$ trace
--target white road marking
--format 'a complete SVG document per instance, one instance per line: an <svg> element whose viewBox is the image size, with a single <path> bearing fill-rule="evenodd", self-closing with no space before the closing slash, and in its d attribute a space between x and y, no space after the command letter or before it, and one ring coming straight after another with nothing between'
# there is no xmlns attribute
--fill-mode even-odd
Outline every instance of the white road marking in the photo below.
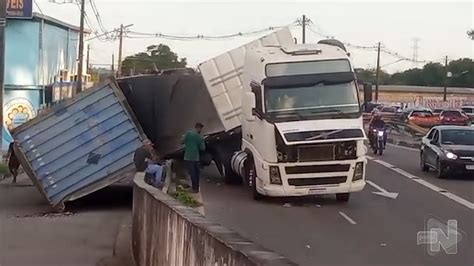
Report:
<svg viewBox="0 0 474 266"><path fill-rule="evenodd" d="M389 192L373 182L369 180L366 180L367 183L376 189L380 191L371 193L387 197L392 199L396 199L398 197L398 193L394 192Z"/></svg>
<svg viewBox="0 0 474 266"><path fill-rule="evenodd" d="M411 151L418 152L421 150L414 148L406 147L393 144L389 143L387 143L387 146L393 147L406 150Z"/></svg>
<svg viewBox="0 0 474 266"><path fill-rule="evenodd" d="M399 168L395 167L387 167L385 162L381 160L376 160L369 158L369 159L390 169L398 173L403 176L408 178L415 182L428 188L456 202L457 203L462 205L472 210L474 210L474 203L473 203L454 194L449 192L446 192L447 190L439 187L417 176L411 174Z"/></svg>
<svg viewBox="0 0 474 266"><path fill-rule="evenodd" d="M350 223L354 225L357 224L353 219L348 216L348 215L341 211L339 211L339 214L344 218Z"/></svg>

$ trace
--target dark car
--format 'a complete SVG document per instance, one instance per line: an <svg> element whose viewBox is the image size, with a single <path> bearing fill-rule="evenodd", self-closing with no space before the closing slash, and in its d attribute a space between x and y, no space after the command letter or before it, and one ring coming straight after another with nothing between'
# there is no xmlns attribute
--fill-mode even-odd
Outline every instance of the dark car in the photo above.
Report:
<svg viewBox="0 0 474 266"><path fill-rule="evenodd" d="M420 166L423 171L429 171L430 168L435 169L439 178L446 178L453 174L467 174L474 178L474 128L470 127L456 126L436 126L431 129L427 135L423 138L420 153Z"/></svg>
<svg viewBox="0 0 474 266"><path fill-rule="evenodd" d="M444 125L457 125L464 126L469 125L470 121L469 117L461 110L444 110L439 114L441 124Z"/></svg>

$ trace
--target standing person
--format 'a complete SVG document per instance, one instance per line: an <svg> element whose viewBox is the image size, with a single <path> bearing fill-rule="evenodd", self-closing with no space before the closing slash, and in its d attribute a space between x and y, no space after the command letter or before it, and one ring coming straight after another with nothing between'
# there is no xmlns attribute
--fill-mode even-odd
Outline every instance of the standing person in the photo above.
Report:
<svg viewBox="0 0 474 266"><path fill-rule="evenodd" d="M14 142L11 142L9 146L7 157L8 159L8 164L9 172L12 174L13 178L12 182L14 185L17 181L18 170L20 165L20 163L18 159L15 154L13 147L14 146Z"/></svg>
<svg viewBox="0 0 474 266"><path fill-rule="evenodd" d="M155 153L153 147L153 143L149 139L145 139L142 146L137 149L134 154L134 161L135 167L137 172L143 172L151 174L154 176L153 185L158 187L161 184L163 172L163 168L159 163L159 157Z"/></svg>
<svg viewBox="0 0 474 266"><path fill-rule="evenodd" d="M205 145L204 140L201 134L202 130L204 126L200 123L196 123L194 129L189 131L184 135L183 140L184 146L185 144L184 160L186 164L191 178L192 186L192 190L195 194L199 192L200 170L199 166L200 158L200 152L205 150Z"/></svg>

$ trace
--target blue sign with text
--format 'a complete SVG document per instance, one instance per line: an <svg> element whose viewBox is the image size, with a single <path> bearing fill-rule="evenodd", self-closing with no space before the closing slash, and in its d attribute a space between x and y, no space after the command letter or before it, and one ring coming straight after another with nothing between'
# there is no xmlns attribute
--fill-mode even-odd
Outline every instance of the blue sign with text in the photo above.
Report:
<svg viewBox="0 0 474 266"><path fill-rule="evenodd" d="M28 19L32 18L33 14L33 0L7 0L7 9L6 7L7 18L21 18Z"/></svg>

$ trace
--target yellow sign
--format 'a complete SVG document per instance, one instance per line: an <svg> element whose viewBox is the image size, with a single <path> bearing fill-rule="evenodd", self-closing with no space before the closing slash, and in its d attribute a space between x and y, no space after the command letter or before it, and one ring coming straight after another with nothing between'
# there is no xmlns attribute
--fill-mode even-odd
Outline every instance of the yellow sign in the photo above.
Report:
<svg viewBox="0 0 474 266"><path fill-rule="evenodd" d="M37 114L31 103L28 99L22 98L17 98L11 100L5 104L4 109L4 123L8 129L12 129L20 125L33 118Z"/></svg>

